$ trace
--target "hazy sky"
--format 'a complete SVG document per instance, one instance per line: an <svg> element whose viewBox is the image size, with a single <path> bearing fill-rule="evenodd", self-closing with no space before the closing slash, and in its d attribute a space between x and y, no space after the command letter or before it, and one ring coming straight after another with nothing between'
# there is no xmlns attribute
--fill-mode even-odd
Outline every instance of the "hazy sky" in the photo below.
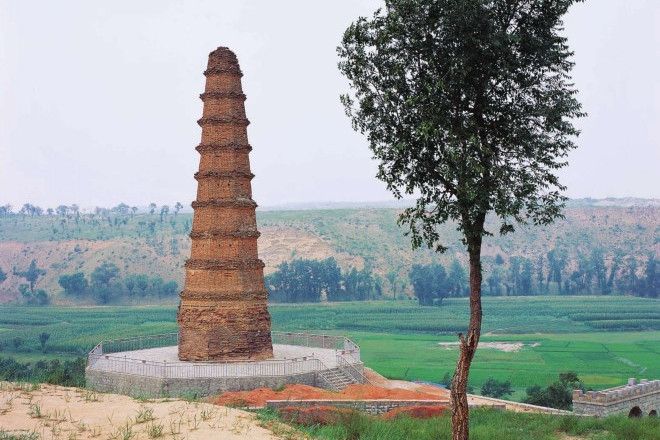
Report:
<svg viewBox="0 0 660 440"><path fill-rule="evenodd" d="M380 201L392 198L375 176L376 168L363 137L353 132L337 96L347 88L336 67L336 47L346 26L360 15L370 14L381 2L376 0L182 1L151 0L69 1L0 0L0 202L18 206L27 201L46 206L77 203L84 207L99 205L189 202L194 200L198 155L194 148L200 141L201 128L195 123L202 111L203 72L209 51L223 44L236 51L242 69L251 144L254 198L261 205L317 201ZM581 121L580 149L570 155L570 167L561 173L570 197L638 196L660 198L660 0L591 0L573 7L566 20L566 31L577 62L574 75L588 118Z"/></svg>

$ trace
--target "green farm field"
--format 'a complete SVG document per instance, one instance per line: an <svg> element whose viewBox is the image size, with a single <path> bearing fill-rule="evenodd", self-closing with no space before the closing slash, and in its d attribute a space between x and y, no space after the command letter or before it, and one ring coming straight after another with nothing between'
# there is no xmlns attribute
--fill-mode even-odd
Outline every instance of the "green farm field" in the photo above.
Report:
<svg viewBox="0 0 660 440"><path fill-rule="evenodd" d="M535 384L545 385L555 380L560 371L576 371L587 387L600 389L623 384L629 377L660 378L660 308L657 300L628 297L582 297L501 297L484 299L484 335L471 372L470 383L477 390L488 377L510 380L515 388L514 400L521 398L526 387ZM446 372L452 372L457 353L455 346L439 344L456 341L456 333L462 331L467 321L467 299L450 299L441 307L420 307L413 301L285 305L271 305L274 330L341 333L352 338L362 347L362 356L367 366L390 378L439 382ZM176 308L171 306L122 307L47 308L0 306L0 357L12 357L24 361L46 358L71 358L83 355L101 340L176 331ZM51 334L44 354L41 350L37 335L43 332ZM492 346L484 343L512 343L514 351L504 351L500 345ZM17 337L22 341L17 347L13 342Z"/></svg>

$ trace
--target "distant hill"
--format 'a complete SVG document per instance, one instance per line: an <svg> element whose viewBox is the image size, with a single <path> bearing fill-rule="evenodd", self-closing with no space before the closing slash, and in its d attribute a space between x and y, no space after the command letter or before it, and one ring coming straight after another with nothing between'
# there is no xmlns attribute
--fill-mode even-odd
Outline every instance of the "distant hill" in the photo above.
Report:
<svg viewBox="0 0 660 440"><path fill-rule="evenodd" d="M119 213L109 210L99 214L29 216L16 214L0 217L0 268L9 275L0 285L0 301L6 302L17 297L19 284L25 281L13 274L12 269L24 270L33 260L47 272L37 285L50 293L56 302L66 303L70 300L62 295L58 281L59 275L82 272L88 275L105 260L118 265L122 276L142 273L161 276L165 280L183 281L183 265L190 252L189 232L192 218L190 213L160 215ZM317 259L335 257L342 268L366 266L382 278L385 294L391 294L392 283L385 279L394 279L394 288L410 293L407 274L413 264L437 261L448 265L454 258L466 264L465 253L454 225L448 224L441 228L442 241L450 247L445 254L439 255L427 249L412 251L410 242L396 222L400 208L351 207L340 209L263 210L258 212L258 224L262 235L259 241L260 256L266 264L266 273L274 271L279 263L296 258ZM534 261L556 247L563 249L567 257L566 270L567 274L596 248L603 250L605 262L609 267L615 255L637 261L637 269L641 274L646 257L660 254L660 201L640 199L572 200L565 211L566 218L546 227L520 227L515 233L502 237L497 235L486 238L483 250L486 273L491 269L498 254L507 262L515 255ZM496 232L497 226L491 218L488 223L489 229Z"/></svg>

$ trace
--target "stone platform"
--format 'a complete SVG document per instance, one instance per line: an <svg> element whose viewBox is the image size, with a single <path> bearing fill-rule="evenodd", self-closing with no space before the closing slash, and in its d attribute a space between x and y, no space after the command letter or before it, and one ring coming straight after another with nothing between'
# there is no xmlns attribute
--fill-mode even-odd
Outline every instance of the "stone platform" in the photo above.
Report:
<svg viewBox="0 0 660 440"><path fill-rule="evenodd" d="M102 392L111 392L142 397L207 396L225 391L248 390L259 388L276 388L288 384L299 383L338 391L351 383L365 383L365 379L358 346L348 339L340 336L314 335L299 333L273 333L273 339L279 343L273 345L274 358L265 360L232 362L191 362L178 360L178 345L168 345L176 340L178 334L162 335L104 342L99 344L89 353L86 373L87 387Z"/></svg>

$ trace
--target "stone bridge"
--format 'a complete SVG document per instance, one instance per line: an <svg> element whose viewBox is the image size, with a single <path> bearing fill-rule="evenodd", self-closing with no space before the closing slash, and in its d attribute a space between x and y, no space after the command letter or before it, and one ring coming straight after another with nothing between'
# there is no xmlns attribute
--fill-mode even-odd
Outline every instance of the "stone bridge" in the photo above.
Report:
<svg viewBox="0 0 660 440"><path fill-rule="evenodd" d="M649 381L643 378L639 383L632 377L626 385L604 390L583 392L579 390L573 391L573 410L575 414L595 416L599 417L623 413L631 417L656 416L660 405L660 380Z"/></svg>

